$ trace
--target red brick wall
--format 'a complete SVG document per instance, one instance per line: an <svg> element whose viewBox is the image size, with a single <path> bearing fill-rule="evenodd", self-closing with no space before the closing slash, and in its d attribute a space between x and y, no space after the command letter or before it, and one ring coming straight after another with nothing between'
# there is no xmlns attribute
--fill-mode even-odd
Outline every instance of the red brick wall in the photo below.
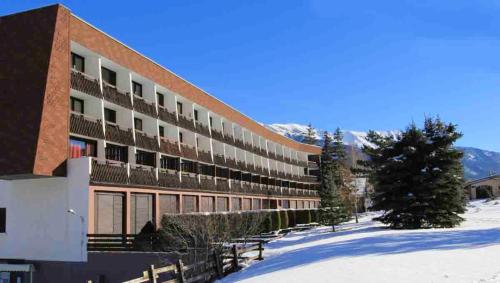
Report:
<svg viewBox="0 0 500 283"><path fill-rule="evenodd" d="M0 175L26 174L45 175L55 175L64 174L64 163L67 158L68 148L69 82L69 11L60 6L56 5L0 18L0 94Z"/></svg>

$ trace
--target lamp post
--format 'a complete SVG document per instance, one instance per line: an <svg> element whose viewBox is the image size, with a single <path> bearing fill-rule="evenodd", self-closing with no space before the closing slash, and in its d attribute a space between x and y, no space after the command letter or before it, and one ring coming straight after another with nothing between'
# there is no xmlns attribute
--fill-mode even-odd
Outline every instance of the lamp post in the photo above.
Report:
<svg viewBox="0 0 500 283"><path fill-rule="evenodd" d="M83 254L84 236L85 218L82 216L76 213L74 209L69 209L67 212L71 214L79 217L80 218L81 226L81 231L80 244L80 248L81 258L83 261Z"/></svg>

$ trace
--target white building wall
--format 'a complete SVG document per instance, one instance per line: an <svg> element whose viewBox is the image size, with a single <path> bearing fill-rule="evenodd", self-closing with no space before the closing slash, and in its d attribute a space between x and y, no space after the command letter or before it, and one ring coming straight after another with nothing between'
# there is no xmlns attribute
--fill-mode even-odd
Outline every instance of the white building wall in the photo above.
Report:
<svg viewBox="0 0 500 283"><path fill-rule="evenodd" d="M90 160L86 158L68 159L68 177L60 177L14 180L0 180L0 207L6 207L6 233L0 233L0 258L9 259L41 260L54 261L87 261L86 239L87 227L89 175ZM77 214L83 217L83 224L79 216L69 213L68 209L73 209Z"/></svg>

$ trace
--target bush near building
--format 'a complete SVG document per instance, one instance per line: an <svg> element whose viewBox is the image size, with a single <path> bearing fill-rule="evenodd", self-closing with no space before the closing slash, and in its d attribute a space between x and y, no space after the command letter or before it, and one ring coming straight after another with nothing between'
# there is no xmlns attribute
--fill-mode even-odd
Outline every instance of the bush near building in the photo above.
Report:
<svg viewBox="0 0 500 283"><path fill-rule="evenodd" d="M289 221L289 227L295 227L297 223L296 220L296 211L294 210L287 210L288 217Z"/></svg>

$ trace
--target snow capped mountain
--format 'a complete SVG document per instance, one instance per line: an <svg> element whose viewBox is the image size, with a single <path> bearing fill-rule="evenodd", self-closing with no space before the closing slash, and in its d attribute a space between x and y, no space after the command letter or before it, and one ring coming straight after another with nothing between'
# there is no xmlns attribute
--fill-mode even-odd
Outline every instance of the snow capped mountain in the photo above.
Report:
<svg viewBox="0 0 500 283"><path fill-rule="evenodd" d="M500 173L500 153L471 147L457 147L464 152L464 156L462 160L464 167L464 174L467 179L475 179L488 176L492 173ZM301 142L303 136L307 133L308 125L294 124L272 124L264 126L282 135ZM344 135L343 143L349 146L353 146L357 149L358 154L363 145L372 146L372 144L366 140L367 132L347 130L342 130ZM397 130L393 130L391 131L377 131L380 135L396 137L401 132ZM321 142L323 130L316 130L315 135L317 139Z"/></svg>

